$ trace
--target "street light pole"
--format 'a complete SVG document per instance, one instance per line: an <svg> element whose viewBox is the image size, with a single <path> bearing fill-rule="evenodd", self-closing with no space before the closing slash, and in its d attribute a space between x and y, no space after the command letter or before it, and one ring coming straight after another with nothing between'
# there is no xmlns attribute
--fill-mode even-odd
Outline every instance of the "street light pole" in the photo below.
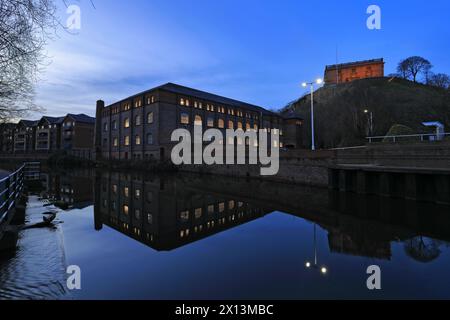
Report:
<svg viewBox="0 0 450 320"><path fill-rule="evenodd" d="M318 84L319 85L323 83L323 79L318 79L314 82L310 82L304 83L301 85L304 87L308 87L306 86L310 85L311 93L311 137L312 137L311 141L312 143L311 150L314 151L316 150L315 137L315 127L314 108L314 84Z"/></svg>

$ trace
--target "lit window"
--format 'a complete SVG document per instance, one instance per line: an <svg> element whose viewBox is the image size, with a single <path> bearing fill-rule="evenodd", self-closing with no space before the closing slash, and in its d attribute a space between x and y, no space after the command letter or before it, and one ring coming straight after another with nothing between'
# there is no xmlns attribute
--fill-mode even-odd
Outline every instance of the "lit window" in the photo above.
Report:
<svg viewBox="0 0 450 320"><path fill-rule="evenodd" d="M208 117L207 120L207 126L210 127L214 127L214 118L212 117Z"/></svg>
<svg viewBox="0 0 450 320"><path fill-rule="evenodd" d="M225 203L219 203L219 213L223 213L225 210Z"/></svg>
<svg viewBox="0 0 450 320"><path fill-rule="evenodd" d="M129 197L129 188L128 187L124 187L124 195L125 197Z"/></svg>
<svg viewBox="0 0 450 320"><path fill-rule="evenodd" d="M124 123L124 128L129 128L130 127L130 123L129 118L125 118Z"/></svg>
<svg viewBox="0 0 450 320"><path fill-rule="evenodd" d="M202 117L198 115L194 117L196 118L195 119L194 124L197 126L202 126Z"/></svg>
<svg viewBox="0 0 450 320"><path fill-rule="evenodd" d="M130 144L130 137L129 136L125 136L124 139L124 144L125 146L129 146Z"/></svg>
<svg viewBox="0 0 450 320"><path fill-rule="evenodd" d="M208 208L208 214L213 214L214 212L214 205L209 205Z"/></svg>
<svg viewBox="0 0 450 320"><path fill-rule="evenodd" d="M185 99L184 98L180 98L180 103L178 103L182 106L185 106L186 104Z"/></svg>
<svg viewBox="0 0 450 320"><path fill-rule="evenodd" d="M141 145L141 139L139 135L136 135L135 138L135 145Z"/></svg>
<svg viewBox="0 0 450 320"><path fill-rule="evenodd" d="M136 189L135 192L135 196L136 198L140 198L141 194L141 190L140 189Z"/></svg>
<svg viewBox="0 0 450 320"><path fill-rule="evenodd" d="M251 129L251 127L249 123L246 124L246 129L247 131Z"/></svg>
<svg viewBox="0 0 450 320"><path fill-rule="evenodd" d="M195 209L195 218L197 219L201 218L203 210L201 209L203 208L199 208Z"/></svg>
<svg viewBox="0 0 450 320"><path fill-rule="evenodd" d="M218 127L223 129L225 127L224 120L223 119L219 119L218 122Z"/></svg>
<svg viewBox="0 0 450 320"><path fill-rule="evenodd" d="M254 126L254 130L258 131L258 126L256 123Z"/></svg>
<svg viewBox="0 0 450 320"><path fill-rule="evenodd" d="M238 129L243 129L243 125L242 122L239 121L237 125Z"/></svg>
<svg viewBox="0 0 450 320"><path fill-rule="evenodd" d="M148 224L153 224L153 215L152 214L148 214L147 216L147 220Z"/></svg>
<svg viewBox="0 0 450 320"><path fill-rule="evenodd" d="M129 213L129 207L126 205L124 205L123 208L123 213L126 215L130 214Z"/></svg>
<svg viewBox="0 0 450 320"><path fill-rule="evenodd" d="M118 189L117 185L113 185L112 188L113 193L116 194Z"/></svg>
<svg viewBox="0 0 450 320"><path fill-rule="evenodd" d="M118 138L113 138L113 145L114 147L118 147Z"/></svg>
<svg viewBox="0 0 450 320"><path fill-rule="evenodd" d="M232 210L235 208L235 203L232 199L230 202L229 200L229 209Z"/></svg>
<svg viewBox="0 0 450 320"><path fill-rule="evenodd" d="M230 120L229 122L228 120L228 129L234 129L234 122Z"/></svg>
<svg viewBox="0 0 450 320"><path fill-rule="evenodd" d="M189 123L189 115L186 113L182 113L181 116L181 121L180 119L181 124L188 125Z"/></svg>
<svg viewBox="0 0 450 320"><path fill-rule="evenodd" d="M273 143L274 147L277 148L278 148L278 140L274 140Z"/></svg>

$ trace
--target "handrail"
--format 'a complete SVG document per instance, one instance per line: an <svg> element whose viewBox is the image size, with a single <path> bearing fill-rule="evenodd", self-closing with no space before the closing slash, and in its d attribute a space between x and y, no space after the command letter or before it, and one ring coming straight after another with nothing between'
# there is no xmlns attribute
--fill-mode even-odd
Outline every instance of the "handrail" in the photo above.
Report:
<svg viewBox="0 0 450 320"><path fill-rule="evenodd" d="M391 139L394 143L398 140L402 138L421 138L421 141L424 142L426 137L437 137L435 138L450 136L450 133L436 133L432 134L423 134L403 135L398 135L382 136L366 137L370 144L371 142L372 144L373 140L384 139Z"/></svg>
<svg viewBox="0 0 450 320"><path fill-rule="evenodd" d="M15 204L16 200L19 196L23 188L24 184L24 173L25 165L22 165L20 168L8 176L0 180L0 224L4 218Z"/></svg>

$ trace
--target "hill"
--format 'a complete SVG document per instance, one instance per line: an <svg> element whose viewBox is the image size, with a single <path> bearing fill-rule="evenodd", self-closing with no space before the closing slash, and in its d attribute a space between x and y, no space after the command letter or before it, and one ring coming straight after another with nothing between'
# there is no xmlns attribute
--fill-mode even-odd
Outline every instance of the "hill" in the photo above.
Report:
<svg viewBox="0 0 450 320"><path fill-rule="evenodd" d="M369 136L369 117L363 110L369 110L373 113L374 121L373 136L385 136L394 125L401 125L411 128L414 133L430 132L428 128L421 126L424 121L441 121L450 131L450 91L397 78L375 78L373 79L365 79L343 84L326 86L317 90L314 95L315 105L315 119L317 146L323 148L342 147L360 145L366 142L365 137ZM310 96L307 95L291 103L282 110L282 114L295 114L305 120L305 141L310 141Z"/></svg>

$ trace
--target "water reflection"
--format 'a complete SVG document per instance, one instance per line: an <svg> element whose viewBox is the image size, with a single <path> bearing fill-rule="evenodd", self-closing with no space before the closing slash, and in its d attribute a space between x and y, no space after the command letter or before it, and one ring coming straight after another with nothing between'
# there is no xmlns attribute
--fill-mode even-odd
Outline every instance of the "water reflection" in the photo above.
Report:
<svg viewBox="0 0 450 320"><path fill-rule="evenodd" d="M448 219L449 207L427 203L352 194L346 194L315 188L229 178L191 175L173 176L150 176L112 172L97 172L95 179L95 228L99 230L106 225L157 250L173 250L223 231L252 221L274 212L283 212L309 221L327 231L330 252L390 260L392 255L391 242L404 242L406 251L412 259L423 262L432 261L440 255L439 247L450 240L450 219ZM317 257L308 266L318 266ZM322 273L328 272L325 266L319 266Z"/></svg>
<svg viewBox="0 0 450 320"><path fill-rule="evenodd" d="M437 289L446 270L450 232L449 207L403 200L341 193L320 189L261 181L194 175L157 175L138 172L130 173L96 170L59 171L44 173L41 185L33 188L42 197L66 211L59 216L64 223L51 230L36 230L22 234L19 249L15 256L0 259L0 297L53 297L65 294L61 288L65 278L66 254L70 264L80 264L83 268L87 289L81 293L80 298L116 297L112 292L121 292L120 298L258 298L365 297L365 269L367 263L388 266L392 272L385 277L397 286L386 292L394 297L405 297L412 293L403 286L412 286L407 275L400 280L406 267L418 276L425 273L421 265L426 264L428 272L432 274L437 297L449 296L448 288ZM116 270L126 270L128 286L122 290L124 284ZM99 278L98 270L105 270L103 283ZM26 290L33 282L41 284L32 290ZM418 282L414 285L421 290L425 282ZM216 272L226 276L221 280L216 279ZM57 247L49 252L48 241ZM30 258L30 252L44 259ZM183 278L178 271L178 266L184 269ZM36 212L36 219L42 219L41 213ZM214 290L209 283L217 280ZM28 277L14 277L17 272ZM59 286L45 286L53 281ZM147 277L152 271L159 276Z"/></svg>

